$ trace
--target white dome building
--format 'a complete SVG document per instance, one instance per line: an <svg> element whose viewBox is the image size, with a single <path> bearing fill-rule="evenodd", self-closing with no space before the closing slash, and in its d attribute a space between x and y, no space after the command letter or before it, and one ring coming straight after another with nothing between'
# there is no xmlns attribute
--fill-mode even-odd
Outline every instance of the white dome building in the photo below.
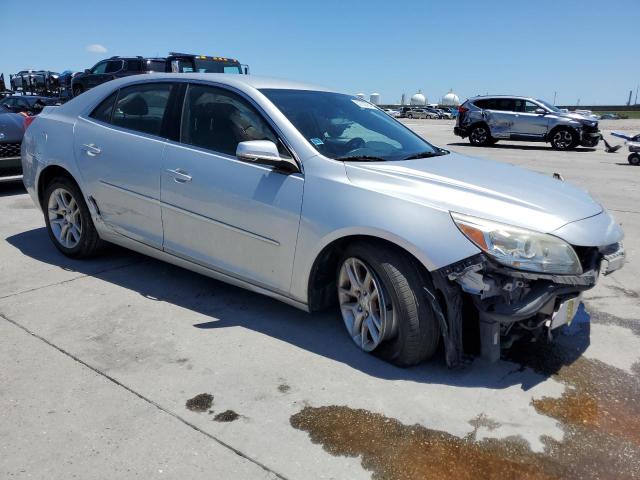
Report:
<svg viewBox="0 0 640 480"><path fill-rule="evenodd" d="M441 105L448 106L459 106L460 104L460 100L458 96L451 90L447 93L447 94L443 96L441 101Z"/></svg>
<svg viewBox="0 0 640 480"><path fill-rule="evenodd" d="M381 101L381 97L379 93L371 93L370 96L370 103L374 104L375 105L380 105Z"/></svg>
<svg viewBox="0 0 640 480"><path fill-rule="evenodd" d="M421 93L421 90L417 90L419 91L411 97L410 102L411 105L426 105L427 101L426 97Z"/></svg>
<svg viewBox="0 0 640 480"><path fill-rule="evenodd" d="M366 99L366 95L363 93L357 93L356 96L357 97L364 100Z"/></svg>

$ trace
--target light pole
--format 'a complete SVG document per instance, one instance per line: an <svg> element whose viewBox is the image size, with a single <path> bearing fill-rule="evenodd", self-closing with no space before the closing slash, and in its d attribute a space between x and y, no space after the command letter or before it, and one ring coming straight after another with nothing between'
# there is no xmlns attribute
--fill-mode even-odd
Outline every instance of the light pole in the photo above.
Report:
<svg viewBox="0 0 640 480"><path fill-rule="evenodd" d="M556 104L557 91L554 91L553 105L555 106Z"/></svg>

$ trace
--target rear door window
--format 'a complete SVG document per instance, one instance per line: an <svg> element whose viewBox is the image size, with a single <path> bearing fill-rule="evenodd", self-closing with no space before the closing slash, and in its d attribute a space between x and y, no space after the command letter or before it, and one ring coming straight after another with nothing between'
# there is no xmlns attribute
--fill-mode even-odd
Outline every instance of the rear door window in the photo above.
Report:
<svg viewBox="0 0 640 480"><path fill-rule="evenodd" d="M121 60L113 60L107 62L107 67L106 65L105 73L113 73L117 72L121 70L123 65L123 61Z"/></svg>
<svg viewBox="0 0 640 480"><path fill-rule="evenodd" d="M500 111L507 111L505 112L511 111L511 112L515 111L515 106L516 102L514 99L506 98L498 98L494 100L495 104L492 109Z"/></svg>
<svg viewBox="0 0 640 480"><path fill-rule="evenodd" d="M146 83L122 88L119 92L111 123L117 126L153 135L160 135L165 114L172 87L171 83L160 83L152 84Z"/></svg>
<svg viewBox="0 0 640 480"><path fill-rule="evenodd" d="M127 60L126 63L126 70L129 72L138 72L143 71L143 64L142 60Z"/></svg>

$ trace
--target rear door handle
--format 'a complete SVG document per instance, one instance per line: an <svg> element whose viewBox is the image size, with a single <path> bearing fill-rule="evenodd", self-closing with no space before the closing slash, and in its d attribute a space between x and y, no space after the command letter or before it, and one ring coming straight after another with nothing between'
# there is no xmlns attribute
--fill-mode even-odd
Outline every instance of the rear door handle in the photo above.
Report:
<svg viewBox="0 0 640 480"><path fill-rule="evenodd" d="M101 153L101 149L100 148L93 144L83 144L82 146L83 148L89 156L96 156L100 154Z"/></svg>
<svg viewBox="0 0 640 480"><path fill-rule="evenodd" d="M178 183L184 183L191 182L192 178L186 171L180 168L175 168L177 169L167 169L167 172L172 174L174 177L174 181Z"/></svg>

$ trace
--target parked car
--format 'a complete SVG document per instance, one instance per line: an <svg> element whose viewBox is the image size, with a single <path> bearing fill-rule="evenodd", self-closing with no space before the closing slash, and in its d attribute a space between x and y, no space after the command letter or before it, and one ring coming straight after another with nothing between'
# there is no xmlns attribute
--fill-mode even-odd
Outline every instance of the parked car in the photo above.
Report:
<svg viewBox="0 0 640 480"><path fill-rule="evenodd" d="M29 121L24 114L15 113L0 104L0 177L19 175L22 170L20 154L20 149L25 127L25 123Z"/></svg>
<svg viewBox="0 0 640 480"><path fill-rule="evenodd" d="M436 118L440 119L445 118L445 116L444 112L443 112L438 109L434 107L424 107L424 110L428 111L426 112L430 112L435 116L432 118Z"/></svg>
<svg viewBox="0 0 640 480"><path fill-rule="evenodd" d="M602 137L596 120L576 113L567 113L544 101L529 97L485 96L472 98L464 102L459 108L459 113L454 130L455 134L463 138L468 137L471 144L481 146L491 145L502 139L533 142L548 142L556 150L568 150L580 145L587 147L595 147Z"/></svg>
<svg viewBox="0 0 640 480"><path fill-rule="evenodd" d="M105 240L278 299L309 312L337 305L348 333L358 347L400 366L412 365L432 356L442 341L448 365L459 363L462 352L463 319L479 328L482 355L495 360L512 337L532 333L547 336L573 319L582 292L594 286L601 272L607 274L623 266L622 230L609 213L585 191L557 179L501 163L467 157L436 147L371 104L356 97L315 86L274 79L218 74L160 74L123 78L102 85L59 107L47 107L26 131L22 147L24 183L35 204L43 210L47 231L55 247L71 258L91 257Z"/></svg>
<svg viewBox="0 0 640 480"><path fill-rule="evenodd" d="M171 52L168 57L148 58L139 56L135 57L122 57L116 56L100 61L90 69L85 70L84 73L74 75L71 79L72 96L76 96L91 88L111 80L128 76L153 72L163 72L186 73L198 72L203 73L234 73L239 74L248 73L248 67L241 65L239 61L227 58Z"/></svg>
<svg viewBox="0 0 640 480"><path fill-rule="evenodd" d="M427 119L431 119L438 118L437 114L424 108L415 108L410 110L405 114L406 118Z"/></svg>
<svg viewBox="0 0 640 480"><path fill-rule="evenodd" d="M452 119L455 117L454 116L450 111L440 108L436 108L437 112L440 114L440 118L447 119Z"/></svg>
<svg viewBox="0 0 640 480"><path fill-rule="evenodd" d="M0 105L15 113L25 113L32 115L39 113L46 105L55 105L59 103L59 99L50 97L31 95L12 95L0 99Z"/></svg>
<svg viewBox="0 0 640 480"><path fill-rule="evenodd" d="M383 109L384 112L391 116L395 118L399 118L400 117L400 113L398 110L390 109L386 108L388 109Z"/></svg>
<svg viewBox="0 0 640 480"><path fill-rule="evenodd" d="M620 119L620 116L618 114L614 113L602 113L604 114L600 115L600 120L616 120Z"/></svg>

